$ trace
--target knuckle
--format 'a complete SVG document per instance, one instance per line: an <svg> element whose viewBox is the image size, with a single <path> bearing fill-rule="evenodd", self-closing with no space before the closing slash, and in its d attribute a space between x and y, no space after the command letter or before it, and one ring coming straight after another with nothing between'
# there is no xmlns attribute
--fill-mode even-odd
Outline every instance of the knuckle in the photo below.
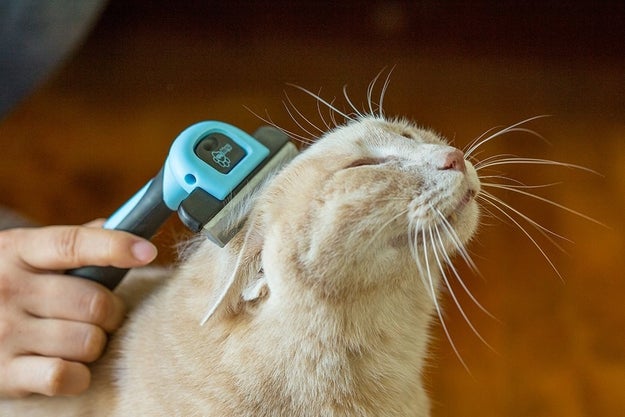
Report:
<svg viewBox="0 0 625 417"><path fill-rule="evenodd" d="M0 231L0 251L5 252L9 250L14 247L16 241L20 240L20 235L24 233L24 229L20 228L14 228L12 229L8 229Z"/></svg>
<svg viewBox="0 0 625 417"><path fill-rule="evenodd" d="M12 252L12 247L15 243L14 239L16 234L20 231L17 229L0 232L0 304L5 306L10 304L17 292L19 292L19 283L15 277L14 268L11 264L12 260L4 254Z"/></svg>
<svg viewBox="0 0 625 417"><path fill-rule="evenodd" d="M14 303L14 297L17 291L14 281L10 275L0 272L0 304L5 306L10 304L13 300Z"/></svg>
<svg viewBox="0 0 625 417"><path fill-rule="evenodd" d="M3 397L20 398L28 396L31 392L18 384L16 381L13 365L13 358L10 356L3 355L0 358L0 404Z"/></svg>
<svg viewBox="0 0 625 417"><path fill-rule="evenodd" d="M69 261L75 263L79 262L79 254L78 241L80 230L78 227L66 227L68 228L63 228L59 235L56 247L58 254L61 258Z"/></svg>
<svg viewBox="0 0 625 417"><path fill-rule="evenodd" d="M89 329L85 332L83 342L83 357L85 362L92 362L98 359L102 353L107 340L106 335L103 330L98 327L94 326L89 326Z"/></svg>
<svg viewBox="0 0 625 417"><path fill-rule="evenodd" d="M15 232L15 231L11 229L0 232L0 251L4 252L10 248L12 244L13 236L12 236Z"/></svg>
<svg viewBox="0 0 625 417"><path fill-rule="evenodd" d="M0 346L7 346L9 341L11 338L13 333L14 327L11 322L8 321L3 319L4 320L0 320Z"/></svg>
<svg viewBox="0 0 625 417"><path fill-rule="evenodd" d="M71 370L69 366L69 363L59 358L53 358L50 362L46 373L44 377L44 394L51 396L57 395L62 392Z"/></svg>
<svg viewBox="0 0 625 417"><path fill-rule="evenodd" d="M79 394L89 387L91 375L89 369L82 364L66 361L60 358L50 358L47 362L47 366L42 371L40 382L37 392L48 396L69 395L74 395Z"/></svg>
<svg viewBox="0 0 625 417"><path fill-rule="evenodd" d="M16 388L12 388L7 394L10 396L17 399L20 399L28 397L31 393L29 391L22 389Z"/></svg>
<svg viewBox="0 0 625 417"><path fill-rule="evenodd" d="M110 295L103 291L96 291L87 298L87 320L89 323L98 324L104 323L110 314L111 314L113 306L113 302Z"/></svg>
<svg viewBox="0 0 625 417"><path fill-rule="evenodd" d="M24 398L30 395L32 393L26 389L20 387L11 382L10 378L3 376L3 379L0 379L0 400L5 399L1 397L8 397L17 399Z"/></svg>

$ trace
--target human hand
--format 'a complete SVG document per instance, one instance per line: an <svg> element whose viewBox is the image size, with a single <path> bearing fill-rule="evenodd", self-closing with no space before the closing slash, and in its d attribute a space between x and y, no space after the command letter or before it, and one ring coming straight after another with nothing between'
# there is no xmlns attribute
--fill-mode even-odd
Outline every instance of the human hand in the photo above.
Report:
<svg viewBox="0 0 625 417"><path fill-rule="evenodd" d="M77 395L88 388L91 376L89 368L85 364L95 361L102 353L107 340L107 334L117 329L123 321L125 310L122 300L103 286L89 280L63 275L64 270L89 265L129 268L145 265L156 257L156 248L149 242L129 233L86 226L52 226L48 227L0 230L0 396L22 396L34 393L49 395Z"/></svg>

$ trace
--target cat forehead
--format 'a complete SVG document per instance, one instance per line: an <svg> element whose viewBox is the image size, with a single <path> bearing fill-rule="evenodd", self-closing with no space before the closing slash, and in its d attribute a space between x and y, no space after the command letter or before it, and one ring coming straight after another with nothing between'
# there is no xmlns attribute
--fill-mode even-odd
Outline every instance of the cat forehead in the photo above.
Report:
<svg viewBox="0 0 625 417"><path fill-rule="evenodd" d="M350 121L346 124L331 131L316 144L314 154L319 153L337 156L341 155L345 158L356 158L369 156L384 157L393 155L412 154L419 152L422 147L424 152L432 146L447 146L447 141L432 131L420 128L410 121L402 119L390 120L377 117L366 117Z"/></svg>
<svg viewBox="0 0 625 417"><path fill-rule="evenodd" d="M412 122L406 119L402 119L388 120L383 118L371 117L367 117L350 122L335 132L345 140L359 143L365 146L369 145L376 146L401 143L403 141L410 141L411 144L417 144L421 143L426 144L447 145L446 140L432 131L427 129L420 128Z"/></svg>

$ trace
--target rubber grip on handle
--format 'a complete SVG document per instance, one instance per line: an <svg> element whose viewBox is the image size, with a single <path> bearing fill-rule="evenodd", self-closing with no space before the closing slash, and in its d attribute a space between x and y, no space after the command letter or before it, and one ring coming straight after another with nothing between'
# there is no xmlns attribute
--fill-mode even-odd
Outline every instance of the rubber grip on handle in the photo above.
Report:
<svg viewBox="0 0 625 417"><path fill-rule="evenodd" d="M123 269L110 266L105 267L95 266L87 266L67 271L67 274L97 282L103 285L110 290L114 290L128 272L128 269Z"/></svg>

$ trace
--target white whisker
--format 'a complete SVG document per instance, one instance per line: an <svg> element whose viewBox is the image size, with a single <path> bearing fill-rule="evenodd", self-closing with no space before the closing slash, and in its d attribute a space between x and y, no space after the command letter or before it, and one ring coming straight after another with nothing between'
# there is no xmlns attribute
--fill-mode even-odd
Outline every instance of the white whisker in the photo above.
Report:
<svg viewBox="0 0 625 417"><path fill-rule="evenodd" d="M471 374L470 370L458 350L455 344L443 317L442 310L439 304L436 293L436 285L433 278L430 266L426 240L425 229L421 229L423 249L424 253L428 284L430 290L433 303L442 327L450 345L455 353L460 362L467 372ZM436 248L432 246L431 251L436 254ZM429 232L431 236L432 233L430 227Z"/></svg>
<svg viewBox="0 0 625 417"><path fill-rule="evenodd" d="M579 165L551 160L532 158L509 157L505 158L493 159L489 161L484 160L475 165L475 169L478 170L494 166L507 165L546 165L563 167L581 170L592 173L596 175L602 175L591 169Z"/></svg>
<svg viewBox="0 0 625 417"><path fill-rule="evenodd" d="M492 194L482 190L483 197L491 199L489 200L498 204L503 208L507 209L521 218L527 222L533 227L542 235L553 245L562 252L566 254L566 250L560 246L557 242L552 239L552 236L568 242L573 243L570 239L560 235L545 227L528 216L524 214L518 210L514 208L509 204Z"/></svg>
<svg viewBox="0 0 625 417"><path fill-rule="evenodd" d="M479 194L482 196L482 200L488 203L500 212L517 226L528 239L529 239L542 255L563 283L564 281L562 276L551 259L542 248L531 234L513 217L502 208L498 206L495 202L490 200L493 199L501 203L501 201L490 195L486 193L482 193L484 194Z"/></svg>
<svg viewBox="0 0 625 417"><path fill-rule="evenodd" d="M562 184L562 182L558 182L543 184L531 185L527 185L516 179L508 177L501 175L479 175L480 182L485 182L482 180L498 180L502 181L500 184L506 185L510 187L522 189L536 189L552 187L558 185ZM504 181L508 184L502 182Z"/></svg>
<svg viewBox="0 0 625 417"><path fill-rule="evenodd" d="M313 133L305 127L300 122L294 113L292 112L287 104L283 102L284 106L284 107L291 118L296 125L309 136L314 137L317 135ZM292 107L296 113L300 111L291 104ZM287 95L287 99L291 102ZM304 120L306 120L307 121L308 120L304 118ZM313 124L311 123L309 122L309 124Z"/></svg>
<svg viewBox="0 0 625 417"><path fill-rule="evenodd" d="M392 67L389 71L386 78L380 93L378 109L379 109L379 115L380 117L384 117L384 109L383 105L384 99L390 83L390 78L395 67Z"/></svg>
<svg viewBox="0 0 625 417"><path fill-rule="evenodd" d="M288 83L286 84L301 91L317 100L328 107L330 109L337 114L343 117L347 120L353 120L353 118L341 111L331 103L327 101L318 95L302 87L295 84Z"/></svg>
<svg viewBox="0 0 625 417"><path fill-rule="evenodd" d="M267 117L263 117L246 106L243 106L256 117L269 125L274 127L278 129L293 139L305 145L309 145L315 142L315 140L311 138L295 133L284 128L278 125L272 120L267 113Z"/></svg>
<svg viewBox="0 0 625 417"><path fill-rule="evenodd" d="M304 127L302 125L295 117L294 115L289 108L285 105L285 108L287 112L295 124L307 134L310 136L315 136L315 135Z"/></svg>
<svg viewBox="0 0 625 417"><path fill-rule="evenodd" d="M484 132L479 136L473 140L466 146L462 149L463 153L465 153L465 155L468 159L467 150L470 149L474 148L476 149L480 147L482 145L476 145L477 143L487 135L492 132L498 129L502 128L502 126L496 126L489 129ZM473 155L472 151L469 155Z"/></svg>
<svg viewBox="0 0 625 417"><path fill-rule="evenodd" d="M419 273L419 277L421 281L423 286L426 290L429 288L429 284L426 278L426 272L421 261L421 258L418 247L419 233L422 229L421 224L421 220L417 218L416 222L411 221L411 225L409 236L409 245L415 262ZM432 296L432 292L428 291L428 295ZM423 248L424 257L425 255L425 248ZM415 227L412 227L413 223Z"/></svg>
<svg viewBox="0 0 625 417"><path fill-rule="evenodd" d="M328 121L327 122L324 116L321 108L321 104L319 100L315 100L318 114L322 122L327 130L333 129L332 128L332 127ZM319 97L321 93L321 88L317 94ZM333 126L336 127L336 124Z"/></svg>
<svg viewBox="0 0 625 417"><path fill-rule="evenodd" d="M492 351L495 352L495 350L482 336L468 317L456 295L449 281L442 262L441 261L438 254L440 249L440 251L445 259L448 266L452 265L449 259L449 256L446 251L438 228L434 228L438 239L438 245L435 241L432 231L430 227L430 237L436 262L440 271L447 288L454 302L465 321L472 331L478 338L483 343ZM477 302L471 293L462 283L464 290L482 311L486 312L489 316L493 317L490 313ZM435 249L437 246L439 250ZM456 272L454 268L454 273Z"/></svg>
<svg viewBox="0 0 625 417"><path fill-rule="evenodd" d="M377 81L383 72L384 70L383 68L374 78L368 85L366 93L369 110L370 114L374 116L375 112L373 108L373 91L377 82Z"/></svg>
<svg viewBox="0 0 625 417"><path fill-rule="evenodd" d="M474 273L480 276L479 270L464 246L461 241L453 227L449 222L442 212L438 209L431 207L436 212L440 219L442 224L455 247L459 255Z"/></svg>
<svg viewBox="0 0 625 417"><path fill-rule="evenodd" d="M339 126L340 123L336 120L336 116L337 112L336 111L335 112L333 107L329 108L328 109L330 117L330 118L335 127L338 126ZM334 101L336 100L335 98L329 103L333 105L334 105Z"/></svg>
<svg viewBox="0 0 625 417"><path fill-rule="evenodd" d="M531 121L549 116L546 115L542 115L538 116L535 116L516 123L497 132L472 144L469 149L465 151L465 157L469 157L476 149L482 146L486 143L494 139L507 133L516 132L521 132L528 133L544 140L544 137L533 131L528 129L518 127Z"/></svg>
<svg viewBox="0 0 625 417"><path fill-rule="evenodd" d="M355 115L363 119L364 115L364 114L355 106L349 97L348 93L347 92L347 85L343 86L343 91L344 97L346 100L348 104L353 110Z"/></svg>
<svg viewBox="0 0 625 417"><path fill-rule="evenodd" d="M495 219L504 224L509 224L507 220L502 218L487 207L483 205L480 205L480 209L485 212L488 216ZM482 197L478 195L476 198L478 199L482 199Z"/></svg>
<svg viewBox="0 0 625 417"><path fill-rule="evenodd" d="M513 154L495 154L497 155L492 155L483 159L479 160L478 161L477 159L473 166L477 166L484 165L492 161L497 160L503 158L516 158L517 156Z"/></svg>
<svg viewBox="0 0 625 417"><path fill-rule="evenodd" d="M287 100L290 106L297 114L303 120L321 134L323 134L326 132L324 130L320 128L309 120L294 104L288 95L288 94L285 93L286 100ZM307 131L308 130L301 128L305 131L311 135L309 136L316 136L316 134L311 133ZM302 126L294 120L300 127ZM319 104L318 100L316 104ZM291 114L291 112L288 113Z"/></svg>
<svg viewBox="0 0 625 417"><path fill-rule="evenodd" d="M494 320L499 321L496 317L487 310L473 295L464 282L464 281L460 276L457 270L454 266L448 254L444 249L444 246L441 246L443 255L445 259L445 262L456 278L462 287L465 292L470 298L473 302L481 311ZM440 245L444 245L438 228L436 228L438 238ZM445 230L448 234L449 236L449 231Z"/></svg>
<svg viewBox="0 0 625 417"><path fill-rule="evenodd" d="M607 227L605 225L597 220L592 218L577 211L569 208L561 204L555 202L551 200L528 192L518 188L502 184L490 183L482 183L483 186L494 188L502 189L527 196L531 198L536 199L556 207L594 223L602 226ZM553 232L548 232L553 234Z"/></svg>

